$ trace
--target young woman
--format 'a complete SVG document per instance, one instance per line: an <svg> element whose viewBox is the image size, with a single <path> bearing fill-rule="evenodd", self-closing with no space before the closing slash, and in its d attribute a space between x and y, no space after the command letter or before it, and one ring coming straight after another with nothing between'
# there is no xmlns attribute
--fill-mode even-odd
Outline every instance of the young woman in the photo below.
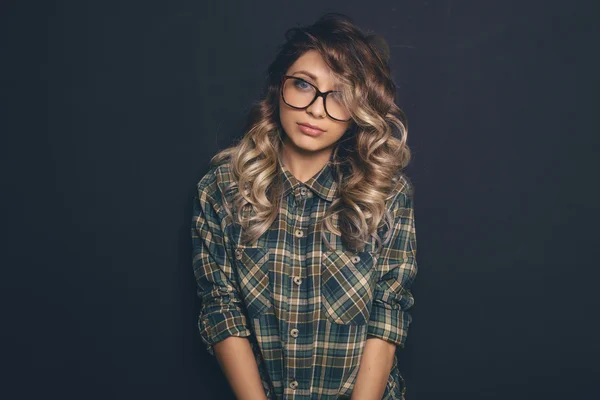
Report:
<svg viewBox="0 0 600 400"><path fill-rule="evenodd" d="M411 158L401 111L394 102L396 87L391 78L386 43L375 35L366 35L342 14L327 13L311 26L291 28L273 63L269 66L265 94L252 110L244 135L236 145L224 150L212 158L210 171L198 182L192 224L193 266L202 305L197 325L207 349L218 361L237 399L403 399L406 387L397 366L398 349L404 346L411 317L407 310L415 303L410 288L417 272L412 186L402 170Z"/></svg>

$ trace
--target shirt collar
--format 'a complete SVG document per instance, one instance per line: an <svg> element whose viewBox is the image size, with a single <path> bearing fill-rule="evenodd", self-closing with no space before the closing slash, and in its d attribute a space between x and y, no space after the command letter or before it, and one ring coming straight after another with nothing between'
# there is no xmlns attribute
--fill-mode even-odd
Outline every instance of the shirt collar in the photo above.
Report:
<svg viewBox="0 0 600 400"><path fill-rule="evenodd" d="M280 158L278 158L279 170L282 175L283 187L283 191L282 195L285 196L292 190L298 191L300 186L304 186L310 189L321 198L330 202L334 199L336 195L337 183L334 177L333 165L331 157L320 171L303 183L298 180L283 164Z"/></svg>

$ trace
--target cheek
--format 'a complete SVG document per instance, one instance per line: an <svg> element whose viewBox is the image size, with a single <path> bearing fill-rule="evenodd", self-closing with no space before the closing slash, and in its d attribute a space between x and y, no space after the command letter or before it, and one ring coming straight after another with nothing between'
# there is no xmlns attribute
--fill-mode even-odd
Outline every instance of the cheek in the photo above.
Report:
<svg viewBox="0 0 600 400"><path fill-rule="evenodd" d="M289 109L289 107L288 109L284 103L283 105L281 101L280 100L279 109L279 118L282 124L287 124L291 117L291 113Z"/></svg>
<svg viewBox="0 0 600 400"><path fill-rule="evenodd" d="M335 133L335 134L334 138L331 139L335 142L336 142L341 139L344 135L346 131L346 129L342 128L341 127L339 131L338 129Z"/></svg>
<svg viewBox="0 0 600 400"><path fill-rule="evenodd" d="M348 123L339 123L335 125L335 132L338 137L338 139L342 137L350 128L350 124Z"/></svg>

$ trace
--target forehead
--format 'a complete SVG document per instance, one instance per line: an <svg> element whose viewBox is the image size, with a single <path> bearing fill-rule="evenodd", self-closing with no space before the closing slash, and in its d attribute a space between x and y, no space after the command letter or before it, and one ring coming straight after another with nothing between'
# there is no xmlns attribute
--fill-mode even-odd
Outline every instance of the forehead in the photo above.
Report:
<svg viewBox="0 0 600 400"><path fill-rule="evenodd" d="M288 75L292 75L311 80L318 84L320 86L338 86L337 81L333 73L320 54L315 50L309 50L300 56L288 69L286 73Z"/></svg>

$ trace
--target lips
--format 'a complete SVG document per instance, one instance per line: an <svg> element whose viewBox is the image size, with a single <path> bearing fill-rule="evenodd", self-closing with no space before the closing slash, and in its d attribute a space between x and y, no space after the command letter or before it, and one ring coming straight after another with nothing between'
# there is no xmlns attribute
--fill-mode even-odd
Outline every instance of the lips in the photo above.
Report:
<svg viewBox="0 0 600 400"><path fill-rule="evenodd" d="M305 126L314 130L325 131L317 126L313 125L312 125L308 123L299 123L299 125Z"/></svg>
<svg viewBox="0 0 600 400"><path fill-rule="evenodd" d="M315 137L319 136L325 132L325 131L319 128L312 128L311 125L307 124L298 124L299 128L299 130L303 132L304 134Z"/></svg>

